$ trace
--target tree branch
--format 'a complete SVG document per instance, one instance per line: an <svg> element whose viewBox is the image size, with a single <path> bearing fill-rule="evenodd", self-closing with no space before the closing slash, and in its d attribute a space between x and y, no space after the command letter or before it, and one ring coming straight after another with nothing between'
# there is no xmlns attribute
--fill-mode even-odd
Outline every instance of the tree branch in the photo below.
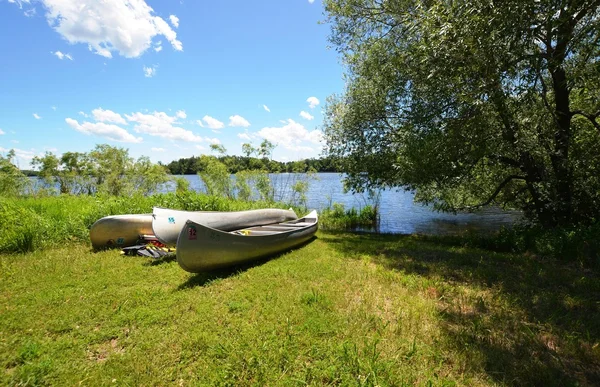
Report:
<svg viewBox="0 0 600 387"><path fill-rule="evenodd" d="M579 115L584 117L588 119L597 130L600 131L600 124L597 120L600 116L600 111L595 114L588 114L582 111L578 110L577 111L573 111L571 112L571 116Z"/></svg>
<svg viewBox="0 0 600 387"><path fill-rule="evenodd" d="M457 209L457 210L462 211L471 211L489 205L498 195L505 186L513 180L526 180L526 176L514 175L510 175L501 182L493 193L486 201L481 203L474 206L469 206Z"/></svg>

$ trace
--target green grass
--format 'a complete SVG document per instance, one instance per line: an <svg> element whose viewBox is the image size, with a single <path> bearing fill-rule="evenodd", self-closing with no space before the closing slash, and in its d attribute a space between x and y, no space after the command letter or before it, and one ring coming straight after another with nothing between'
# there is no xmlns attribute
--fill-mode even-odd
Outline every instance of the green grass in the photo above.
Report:
<svg viewBox="0 0 600 387"><path fill-rule="evenodd" d="M155 260L121 256L118 251L91 252L88 244L72 243L68 246L0 256L0 385L339 385L422 386L481 385L596 385L600 384L600 281L596 272L533 257L448 246L414 237L319 232L317 238L303 247L270 260L215 273L192 275L181 270L173 259Z"/></svg>

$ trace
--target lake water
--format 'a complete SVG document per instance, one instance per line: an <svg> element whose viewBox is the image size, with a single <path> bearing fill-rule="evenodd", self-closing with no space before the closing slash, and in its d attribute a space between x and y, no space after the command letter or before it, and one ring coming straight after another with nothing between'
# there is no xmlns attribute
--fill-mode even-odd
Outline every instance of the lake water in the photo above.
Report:
<svg viewBox="0 0 600 387"><path fill-rule="evenodd" d="M431 207L420 205L413 202L414 193L403 191L383 190L379 199L380 213L380 224L377 230L371 230L386 233L394 233L405 234L418 233L444 235L454 234L469 230L484 232L491 232L499 229L503 226L510 226L521 217L519 212L513 211L504 211L500 209L490 207L474 213L454 214L443 213L432 211ZM372 202L364 194L353 194L344 192L341 175L337 173L318 173L310 182L307 194L307 208L321 210L330 206L334 203L342 203L346 209L353 207L359 209ZM289 194L290 188L296 178L295 174L270 174L275 189L276 200L285 199ZM183 176L189 181L192 189L197 190L203 190L203 183L196 174Z"/></svg>

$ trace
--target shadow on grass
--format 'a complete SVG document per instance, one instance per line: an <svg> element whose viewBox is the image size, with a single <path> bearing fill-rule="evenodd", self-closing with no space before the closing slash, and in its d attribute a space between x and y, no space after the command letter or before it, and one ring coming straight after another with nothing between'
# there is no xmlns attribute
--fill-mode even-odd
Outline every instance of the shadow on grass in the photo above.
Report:
<svg viewBox="0 0 600 387"><path fill-rule="evenodd" d="M437 297L442 328L454 351L467 354L473 365L479 363L494 381L514 385L600 385L600 273L558 262L520 255L500 254L489 251L448 246L429 241L425 237L363 234L344 234L327 232L320 235L322 239L349 258L370 254L374 262L392 270L429 279L426 284L436 284L433 289L422 289ZM469 299L469 293L460 293L463 288L473 289L470 294L480 294L473 299Z"/></svg>
<svg viewBox="0 0 600 387"><path fill-rule="evenodd" d="M176 261L176 255L175 253L171 253L169 254L157 259L153 259L150 261L144 263L143 265L146 266L156 266L165 264L170 263L174 261Z"/></svg>
<svg viewBox="0 0 600 387"><path fill-rule="evenodd" d="M225 279L242 273L252 268L260 266L266 263L277 259L293 250L299 249L308 244L317 238L315 235L308 240L299 245L296 246L292 249L284 251L252 261L217 270L194 274L185 282L177 287L177 290L181 290L188 289L200 286L200 287L208 285L212 282L219 279ZM175 255L173 259L176 259Z"/></svg>

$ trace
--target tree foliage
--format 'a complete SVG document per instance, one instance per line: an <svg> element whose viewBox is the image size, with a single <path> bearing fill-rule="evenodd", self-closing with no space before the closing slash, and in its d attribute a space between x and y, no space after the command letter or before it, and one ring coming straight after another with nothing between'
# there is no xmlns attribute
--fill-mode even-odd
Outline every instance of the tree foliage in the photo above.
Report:
<svg viewBox="0 0 600 387"><path fill-rule="evenodd" d="M358 191L373 187L402 187L416 191L416 199L446 210L470 209L489 204L503 204L523 209L530 218L548 227L597 220L600 214L600 0L505 0L422 1L412 0L326 0L325 5L332 28L331 41L342 55L346 68L346 89L343 95L331 96L328 101L324 126L328 154L344 162L344 168L349 174L347 185Z"/></svg>
<svg viewBox="0 0 600 387"><path fill-rule="evenodd" d="M143 156L136 160L130 157L128 149L99 144L90 153L66 152L60 158L51 152L47 152L44 156L35 156L32 161L32 166L39 170L38 175L50 189L56 186L61 194L87 194L104 193L115 196L127 195L137 191L148 195L169 179L165 167L151 162L148 157Z"/></svg>
<svg viewBox="0 0 600 387"><path fill-rule="evenodd" d="M28 186L29 182L27 178L13 163L13 159L15 158L15 154L14 150L10 150L5 157L0 154L0 196L16 196L22 193L24 189Z"/></svg>
<svg viewBox="0 0 600 387"><path fill-rule="evenodd" d="M219 161L225 164L229 172L233 174L247 170L255 171L260 170L273 173L282 172L294 172L298 173L311 171L324 172L341 172L338 161L332 157L325 157L317 159L307 159L299 161L287 162L279 162L275 160L263 159L245 156L227 155L222 155L217 157ZM170 162L167 166L170 172L175 175L195 174L202 171L205 166L201 161L202 156L198 157L183 158Z"/></svg>

